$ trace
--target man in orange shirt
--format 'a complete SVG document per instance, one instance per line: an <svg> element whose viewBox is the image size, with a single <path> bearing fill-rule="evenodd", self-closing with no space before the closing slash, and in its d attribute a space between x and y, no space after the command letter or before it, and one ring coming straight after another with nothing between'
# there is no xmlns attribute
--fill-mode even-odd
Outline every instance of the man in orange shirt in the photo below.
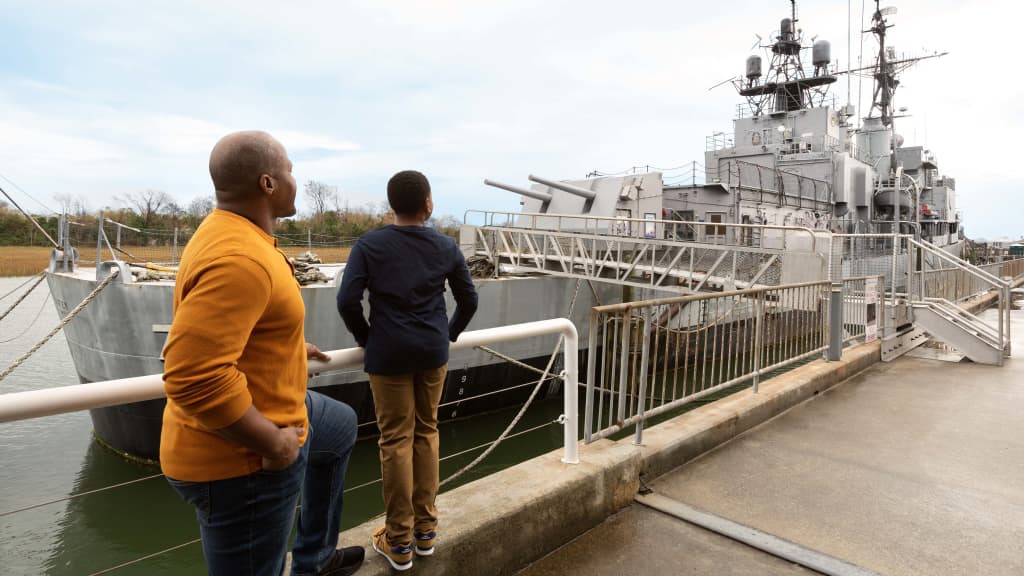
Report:
<svg viewBox="0 0 1024 576"><path fill-rule="evenodd" d="M288 258L278 249L272 234L276 218L295 215L296 186L289 157L281 144L264 132L237 132L221 138L210 155L210 171L216 192L217 208L203 221L184 251L175 288L173 321L165 350L164 385L168 400L163 419L160 457L162 469L172 486L196 509L209 574L281 575L284 568L288 541L300 493L302 499L290 573L344 575L355 573L363 560L363 547L337 549L345 471L356 436L356 416L349 406L306 389L308 357L326 361L328 357L304 339L304 304Z"/></svg>

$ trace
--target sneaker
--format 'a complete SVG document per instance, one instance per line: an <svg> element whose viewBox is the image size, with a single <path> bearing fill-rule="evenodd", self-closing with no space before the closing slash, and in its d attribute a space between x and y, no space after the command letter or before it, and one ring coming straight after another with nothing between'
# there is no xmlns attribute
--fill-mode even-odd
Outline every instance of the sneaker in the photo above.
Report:
<svg viewBox="0 0 1024 576"><path fill-rule="evenodd" d="M436 536L436 531L432 530L428 532L414 532L415 550L416 555L421 556L431 556L434 552L434 543Z"/></svg>
<svg viewBox="0 0 1024 576"><path fill-rule="evenodd" d="M353 546L335 550L334 554L317 573L318 576L348 576L355 573L363 563L365 552L363 546Z"/></svg>
<svg viewBox="0 0 1024 576"><path fill-rule="evenodd" d="M374 532L371 543L374 550L383 556L389 562L393 569L400 571L404 571L412 568L413 547L411 542L398 545L392 545L387 541L386 528L382 526Z"/></svg>

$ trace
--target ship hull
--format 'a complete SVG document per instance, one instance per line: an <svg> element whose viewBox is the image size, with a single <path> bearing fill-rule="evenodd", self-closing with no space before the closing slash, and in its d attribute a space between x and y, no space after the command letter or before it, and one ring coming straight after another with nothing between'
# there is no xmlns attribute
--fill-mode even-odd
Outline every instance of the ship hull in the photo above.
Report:
<svg viewBox="0 0 1024 576"><path fill-rule="evenodd" d="M537 373L510 363L499 363L454 370L449 373L445 383L438 415L441 422L492 411L524 403L532 390L532 386L525 385L500 393L492 394L509 383L533 383L540 377ZM90 414L95 436L99 442L128 458L148 462L158 462L162 417L166 401L159 399L91 410ZM346 403L356 411L360 428L360 436L376 434L373 398L367 381L334 385L319 386L309 388ZM555 385L543 384L537 400L561 393L560 382L554 381ZM547 356L519 360L540 369L545 367L549 359ZM482 394L488 394L484 397L468 399ZM585 355L580 358L581 363L585 362Z"/></svg>
<svg viewBox="0 0 1024 576"><path fill-rule="evenodd" d="M173 314L173 282L125 283L115 280L63 329L80 382L96 382L162 372L161 353ZM594 290L576 280L552 277L523 277L478 280L479 308L467 330L474 330L558 317L571 317L581 334L586 334L591 306L620 301L622 293L621 287L595 283ZM538 374L481 350L474 349L452 352L439 417L443 420L463 417L522 403L531 390L522 384L537 380ZM157 461L164 400L152 400L90 411L97 439L127 457ZM325 284L301 288L306 309L305 338L326 351L357 346L336 312L336 286ZM345 402L356 410L361 424L374 421L372 398L365 373L358 367L321 374L310 379L309 387ZM57 311L63 317L97 286L92 269L68 273L49 273L48 281ZM558 340L557 334L495 345L495 349L505 355L543 369ZM373 433L373 426L364 426L360 432ZM581 361L587 345L585 341L581 343ZM467 399L480 394L489 394L476 400ZM499 391L513 386L520 386L504 392Z"/></svg>

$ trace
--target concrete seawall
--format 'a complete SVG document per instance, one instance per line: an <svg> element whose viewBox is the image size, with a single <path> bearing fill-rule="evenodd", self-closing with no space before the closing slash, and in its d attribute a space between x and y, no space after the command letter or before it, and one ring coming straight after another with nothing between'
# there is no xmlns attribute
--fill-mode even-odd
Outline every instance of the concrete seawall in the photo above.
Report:
<svg viewBox="0 0 1024 576"><path fill-rule="evenodd" d="M559 449L440 495L437 501L440 518L438 545L434 556L414 559L414 567L406 574L484 574L496 576L513 573L572 540L631 503L639 487L641 472L653 478L681 465L707 451L776 416L880 361L880 344L876 342L845 350L841 362L826 362L818 360L760 384L758 395L747 389L645 430L643 447L633 445L632 437L617 442L604 440L580 447L580 465L561 464ZM380 517L341 533L341 545L367 544L374 529L383 523ZM393 572L384 560L367 546L367 562L358 574L368 576Z"/></svg>

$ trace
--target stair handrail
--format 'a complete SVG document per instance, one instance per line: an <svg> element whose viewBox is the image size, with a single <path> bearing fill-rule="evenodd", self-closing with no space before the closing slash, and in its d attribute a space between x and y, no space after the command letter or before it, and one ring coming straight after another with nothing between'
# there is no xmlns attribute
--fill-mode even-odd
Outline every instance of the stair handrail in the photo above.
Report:
<svg viewBox="0 0 1024 576"><path fill-rule="evenodd" d="M940 258L960 269L979 277L999 287L1008 287L1009 283L990 273L942 250L933 244L924 240L917 240L908 236L908 240L914 245L926 251L931 254Z"/></svg>
<svg viewBox="0 0 1024 576"><path fill-rule="evenodd" d="M998 331L1000 349L1002 354L1009 356L1008 344L1010 340L1010 293L1011 283L944 251L927 241L908 238L910 245L918 247L923 251L935 256L976 277L980 278L993 285L998 291ZM922 265L919 275L921 301L926 299L924 279L925 270ZM908 297L912 299L913 297L908 278Z"/></svg>

